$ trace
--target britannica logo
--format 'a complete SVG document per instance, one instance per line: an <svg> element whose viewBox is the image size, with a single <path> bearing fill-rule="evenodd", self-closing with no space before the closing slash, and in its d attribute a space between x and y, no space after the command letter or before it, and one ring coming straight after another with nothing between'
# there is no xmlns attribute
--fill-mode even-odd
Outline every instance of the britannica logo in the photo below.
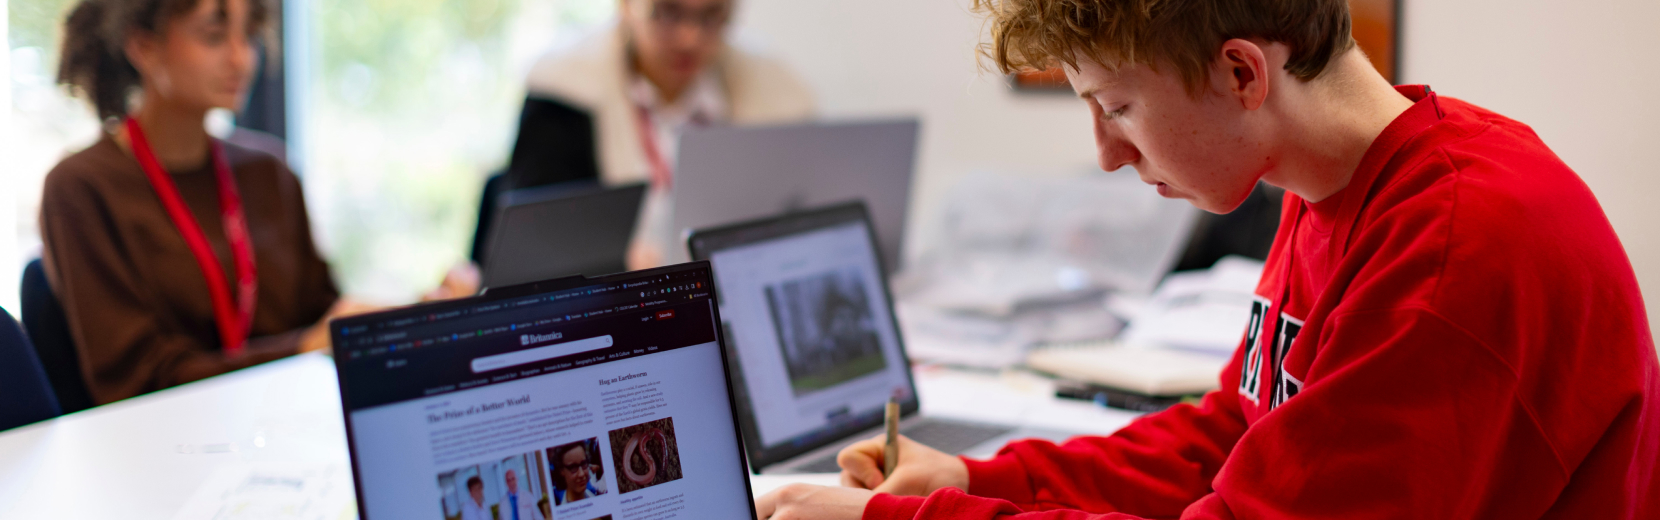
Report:
<svg viewBox="0 0 1660 520"><path fill-rule="evenodd" d="M555 332L548 334L526 334L520 336L521 346L527 346L531 344L561 339L563 337L562 333Z"/></svg>

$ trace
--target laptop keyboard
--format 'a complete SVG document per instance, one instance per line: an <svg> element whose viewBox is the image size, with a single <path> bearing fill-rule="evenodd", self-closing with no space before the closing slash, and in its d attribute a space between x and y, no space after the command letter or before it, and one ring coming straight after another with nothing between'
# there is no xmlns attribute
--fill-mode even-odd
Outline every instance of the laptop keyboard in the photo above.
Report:
<svg viewBox="0 0 1660 520"><path fill-rule="evenodd" d="M920 443L950 454L960 453L979 444L1010 432L1013 428L991 425L981 425L948 421L924 420L908 428L902 429L902 434Z"/></svg>
<svg viewBox="0 0 1660 520"><path fill-rule="evenodd" d="M901 434L920 443L950 454L956 454L1009 432L1012 428L990 425L981 425L957 422L925 419L901 430ZM840 468L836 461L836 454L830 454L796 468L796 471L808 473L829 473L840 472Z"/></svg>
<svg viewBox="0 0 1660 520"><path fill-rule="evenodd" d="M835 453L831 455L819 458L807 464L800 466L795 470L805 473L838 473L841 471L836 459Z"/></svg>

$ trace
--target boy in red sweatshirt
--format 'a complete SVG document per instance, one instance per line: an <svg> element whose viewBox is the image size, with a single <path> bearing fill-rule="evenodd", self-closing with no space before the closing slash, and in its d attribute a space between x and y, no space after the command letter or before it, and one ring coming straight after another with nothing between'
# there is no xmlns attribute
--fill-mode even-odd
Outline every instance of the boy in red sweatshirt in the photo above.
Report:
<svg viewBox="0 0 1660 520"><path fill-rule="evenodd" d="M960 459L903 439L898 469L883 479L881 438L860 443L841 453L844 487L789 486L757 500L762 519L1211 518L1660 518L1660 369L1637 283L1622 247L1589 188L1525 125L1421 86L1391 87L1351 42L1346 0L977 0L990 17L990 56L1003 71L1058 62L1091 111L1101 168L1131 167L1160 193L1214 212L1232 211L1259 180L1287 189L1283 215L1242 343L1214 391L1197 406L1182 405L1143 418L1110 436L1011 443L990 461Z"/></svg>

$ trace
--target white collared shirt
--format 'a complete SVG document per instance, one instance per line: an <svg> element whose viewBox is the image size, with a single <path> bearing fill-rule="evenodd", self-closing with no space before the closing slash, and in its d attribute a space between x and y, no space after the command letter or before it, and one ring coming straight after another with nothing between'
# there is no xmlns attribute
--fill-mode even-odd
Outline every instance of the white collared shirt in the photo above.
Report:
<svg viewBox="0 0 1660 520"><path fill-rule="evenodd" d="M654 142L663 161L672 169L676 162L679 137L692 125L702 126L727 123L730 118L726 94L713 67L706 67L674 103L665 102L658 88L642 75L636 74L631 75L627 95L635 106L645 108L651 121Z"/></svg>

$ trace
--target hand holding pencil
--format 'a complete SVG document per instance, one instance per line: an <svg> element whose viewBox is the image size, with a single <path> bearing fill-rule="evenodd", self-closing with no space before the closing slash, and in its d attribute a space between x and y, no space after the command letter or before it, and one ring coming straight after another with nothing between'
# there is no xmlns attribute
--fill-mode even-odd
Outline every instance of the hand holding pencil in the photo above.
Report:
<svg viewBox="0 0 1660 520"><path fill-rule="evenodd" d="M887 476L882 475L886 460L888 436L884 433L854 444L840 452L837 463L842 467L841 482L843 486L867 489L889 494L923 496L945 487L956 487L966 491L968 486L967 468L961 459L916 442L901 435L896 436L897 455L894 468Z"/></svg>
<svg viewBox="0 0 1660 520"><path fill-rule="evenodd" d="M884 423L885 427L884 446L883 456L884 462L882 473L884 478L890 477L896 467L899 457L899 450L898 443L900 435L899 430L899 425L901 418L901 409L898 400L891 397L886 405Z"/></svg>

